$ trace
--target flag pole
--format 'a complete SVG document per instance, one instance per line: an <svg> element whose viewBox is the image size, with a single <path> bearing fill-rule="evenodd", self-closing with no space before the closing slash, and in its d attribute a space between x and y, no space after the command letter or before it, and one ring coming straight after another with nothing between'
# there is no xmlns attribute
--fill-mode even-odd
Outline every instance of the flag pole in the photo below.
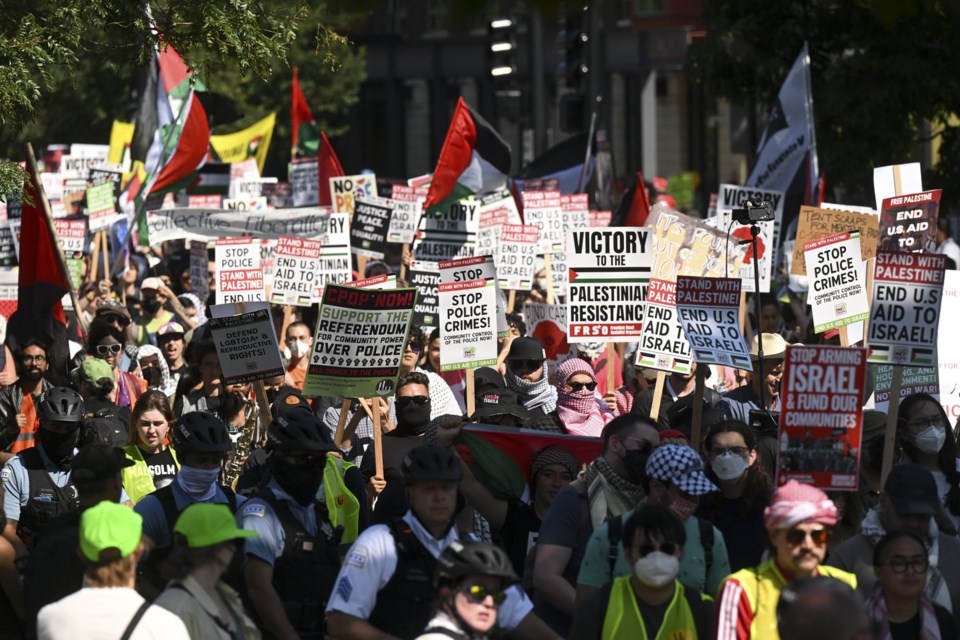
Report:
<svg viewBox="0 0 960 640"><path fill-rule="evenodd" d="M585 153L584 162L578 182L577 189L577 193L582 193L585 186L586 178L588 171L590 157L590 153L593 143L597 118L597 114L595 110L591 116L591 118L587 142Z"/></svg>
<svg viewBox="0 0 960 640"><path fill-rule="evenodd" d="M88 329L86 321L80 309L75 290L69 276L63 251L58 234L54 225L52 213L44 188L39 176L32 144L28 142L25 146L25 153L29 172L38 198L40 207L46 222L49 238L55 249L58 265L69 285L69 293L77 321L83 334L87 335Z"/></svg>

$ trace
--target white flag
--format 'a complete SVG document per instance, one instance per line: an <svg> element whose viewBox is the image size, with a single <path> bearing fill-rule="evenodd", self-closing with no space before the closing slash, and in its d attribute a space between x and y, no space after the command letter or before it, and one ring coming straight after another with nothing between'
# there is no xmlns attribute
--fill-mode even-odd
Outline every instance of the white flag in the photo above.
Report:
<svg viewBox="0 0 960 640"><path fill-rule="evenodd" d="M811 150L811 176L817 176L816 144L815 139L813 109L809 71L810 64L807 43L803 47L783 84L757 147L757 161L746 185L787 192L808 150Z"/></svg>

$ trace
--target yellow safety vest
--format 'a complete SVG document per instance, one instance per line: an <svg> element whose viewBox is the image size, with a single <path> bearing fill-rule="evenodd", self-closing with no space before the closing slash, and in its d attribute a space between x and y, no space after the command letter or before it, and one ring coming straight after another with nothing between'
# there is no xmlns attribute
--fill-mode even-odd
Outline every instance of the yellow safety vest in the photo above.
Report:
<svg viewBox="0 0 960 640"><path fill-rule="evenodd" d="M630 584L630 575L613 579L611 591L602 631L602 640L630 639L648 640L648 636L633 589ZM675 593L668 606L655 640L697 640L697 633L694 618L684 594L684 588L679 581L674 581Z"/></svg>
<svg viewBox="0 0 960 640"><path fill-rule="evenodd" d="M122 485L132 503L136 504L144 497L156 490L153 480L143 456L142 451L135 443L122 447L126 457L134 462L133 466L123 468L121 472ZM178 471L180 466L174 449L169 448Z"/></svg>
<svg viewBox="0 0 960 640"><path fill-rule="evenodd" d="M340 542L341 547L350 545L356 540L359 534L359 522L360 504L358 499L346 486L343 480L344 473L355 465L344 461L339 457L327 454L323 477L323 484L325 503L327 507L330 524L334 527L343 526L344 533Z"/></svg>

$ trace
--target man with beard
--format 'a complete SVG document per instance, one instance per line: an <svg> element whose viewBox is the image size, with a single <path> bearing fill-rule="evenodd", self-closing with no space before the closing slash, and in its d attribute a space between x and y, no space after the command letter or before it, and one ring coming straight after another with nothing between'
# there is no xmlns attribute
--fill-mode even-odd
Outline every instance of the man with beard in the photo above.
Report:
<svg viewBox="0 0 960 640"><path fill-rule="evenodd" d="M251 610L273 638L324 638L324 609L340 568L340 548L353 543L359 534L364 495L361 484L355 489L346 485L347 475L355 467L330 453L337 451L320 420L308 410L300 408L276 418L268 428L268 446L271 452L267 464L270 477L252 499L245 503L239 514L242 528L259 533L244 544L247 560L244 570L245 586Z"/></svg>
<svg viewBox="0 0 960 640"><path fill-rule="evenodd" d="M530 428L561 433L565 432L556 414L557 396L557 389L549 383L544 366L546 355L543 345L538 339L530 337L520 337L513 340L505 362L506 366L505 380L508 388L516 392L519 400L527 410L529 416L526 426Z"/></svg>
<svg viewBox="0 0 960 640"><path fill-rule="evenodd" d="M15 383L0 389L0 422L3 426L3 432L0 438L0 446L4 451L0 456L0 463L5 463L17 453L34 446L34 436L39 426L39 414L37 407L40 397L52 386L43 378L49 367L48 351L45 345L35 340L30 340L23 346L18 363L19 378Z"/></svg>
<svg viewBox="0 0 960 640"><path fill-rule="evenodd" d="M51 518L77 509L79 505L77 491L71 480L71 465L79 438L79 427L84 415L84 402L77 392L65 387L54 387L44 394L39 404L40 426L37 432L37 446L22 451L5 464L1 475L4 489L3 506L7 522L2 534L15 546L18 558L31 548L36 535L40 532Z"/></svg>
<svg viewBox="0 0 960 640"><path fill-rule="evenodd" d="M680 399L693 396L696 385L696 362L692 361L689 373L671 373L664 381L660 399L660 407L657 420L659 430L670 429L678 429L677 425L670 424L669 417L669 409ZM655 396L656 388L650 388L637 393L631 410L645 417L649 417ZM712 407L720 399L720 395L712 389L704 388L704 397L705 404Z"/></svg>

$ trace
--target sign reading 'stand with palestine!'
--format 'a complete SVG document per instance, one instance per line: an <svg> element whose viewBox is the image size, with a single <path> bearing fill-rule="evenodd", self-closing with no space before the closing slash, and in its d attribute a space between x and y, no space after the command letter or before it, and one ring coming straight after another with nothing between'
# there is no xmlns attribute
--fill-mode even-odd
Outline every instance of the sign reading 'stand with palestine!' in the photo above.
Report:
<svg viewBox="0 0 960 640"><path fill-rule="evenodd" d="M676 305L681 324L698 362L706 364L714 364L752 371L752 363L740 328L739 317L740 280L732 278L705 278L686 276L677 276Z"/></svg>
<svg viewBox="0 0 960 640"><path fill-rule="evenodd" d="M340 396L350 398L373 397L386 397L394 394L406 338L409 332L416 298L416 289L374 290L327 284L322 297L315 334L315 341L303 390L305 395Z"/></svg>

